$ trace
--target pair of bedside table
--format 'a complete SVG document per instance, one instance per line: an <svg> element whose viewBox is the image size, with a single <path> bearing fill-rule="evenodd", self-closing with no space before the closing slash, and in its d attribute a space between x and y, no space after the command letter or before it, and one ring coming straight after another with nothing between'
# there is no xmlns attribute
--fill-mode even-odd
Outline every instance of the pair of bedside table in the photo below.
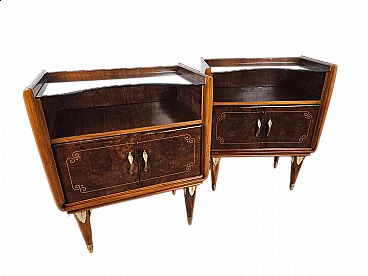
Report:
<svg viewBox="0 0 368 276"><path fill-rule="evenodd" d="M279 156L292 156L290 190L293 188L304 157L315 151L320 137L333 87L337 66L304 57L296 58L249 59L201 59L201 73L184 65L161 67L59 72L41 72L23 94L29 118L46 175L57 207L62 211L74 214L89 251L93 251L92 234L90 220L91 210L102 206L165 192L184 189L188 224L192 223L196 187L206 179L211 166L212 189L216 189L216 182L221 157L232 156L274 156L276 167ZM96 88L48 96L44 95L47 85L53 83L152 77L176 75L188 82L184 84L162 83L142 83L135 85L121 85ZM236 66L246 67L239 70L216 72L215 67L232 67ZM298 67L290 69L281 66Z"/></svg>

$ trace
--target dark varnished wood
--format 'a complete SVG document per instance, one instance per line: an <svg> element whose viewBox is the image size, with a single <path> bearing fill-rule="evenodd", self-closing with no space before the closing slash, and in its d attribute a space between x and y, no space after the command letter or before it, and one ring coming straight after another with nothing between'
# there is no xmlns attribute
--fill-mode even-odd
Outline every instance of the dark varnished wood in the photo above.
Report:
<svg viewBox="0 0 368 276"><path fill-rule="evenodd" d="M246 87L226 88L214 88L214 102L257 102L259 103L264 102L291 101L298 101L319 100L319 97L310 95L306 93L301 89L297 87L285 86L244 86Z"/></svg>
<svg viewBox="0 0 368 276"><path fill-rule="evenodd" d="M194 214L194 209L196 201L197 191L196 185L191 187L187 188L184 189L184 198L185 214L185 218L188 225L189 226L191 226L193 222Z"/></svg>
<svg viewBox="0 0 368 276"><path fill-rule="evenodd" d="M211 171L211 176L210 183L211 187L210 187L212 192L214 192L216 191L219 174L220 172L221 158L211 158L211 166L212 164Z"/></svg>
<svg viewBox="0 0 368 276"><path fill-rule="evenodd" d="M279 156L304 156L308 155L316 150L326 115L334 84L337 66L333 64L301 56L297 58L265 58L243 59L201 59L201 71L211 75L214 79L214 109L211 153L211 157L256 156L273 156L275 165L278 161ZM220 118L218 114L223 107L228 112L232 110L237 112L240 107L247 108L258 108L262 114L261 118L262 126L261 132L257 139L257 147L253 137L253 142L245 146L244 141L252 136L254 123L245 124L240 115L227 125L223 124L222 132L240 144L226 145L227 138L221 139L225 135L218 135L217 119L221 119L224 123L226 115ZM239 65L239 70L217 72L213 73L210 67L233 67ZM270 66L300 66L297 70L293 68L266 68ZM270 128L268 123L270 119L272 123ZM261 68L246 68L251 66ZM247 130L242 129L247 125ZM251 118L252 122L257 118ZM243 144L238 142L243 140Z"/></svg>
<svg viewBox="0 0 368 276"><path fill-rule="evenodd" d="M63 94L47 96L40 98L43 104L53 101L53 103L48 110L44 109L46 114L54 109L58 111L63 110L79 109L111 106L118 105L125 105L141 103L145 103L163 101L171 101L176 99L177 87L183 87L183 90L189 86L181 85L150 84L144 85L140 85L129 85L119 86L101 87Z"/></svg>
<svg viewBox="0 0 368 276"><path fill-rule="evenodd" d="M214 107L213 116L212 143L212 149L224 149L255 148L260 148L260 143L259 139L262 135L262 128L261 128L257 138L256 134L258 130L258 120L262 121L264 111L262 108L254 107Z"/></svg>
<svg viewBox="0 0 368 276"><path fill-rule="evenodd" d="M207 178L209 171L210 147L210 135L212 120L212 78L181 64L177 66L61 72L48 73L43 70L24 92L24 98L36 140L55 201L60 209L71 213L80 212L116 203L188 187L198 186ZM42 96L48 83L146 77L176 75L190 82L190 84L144 84L101 87L51 96ZM78 223L90 251L92 239L88 212L87 222ZM148 151L149 171L145 172L141 149ZM188 209L192 217L194 200L188 199ZM130 161L133 156L132 167Z"/></svg>
<svg viewBox="0 0 368 276"><path fill-rule="evenodd" d="M262 66L291 66L298 65L299 63L299 58L297 57L290 57L292 58L286 57L288 58L235 58L213 59L205 59L204 62L210 67L218 67L241 66L255 66L253 65ZM206 65L201 65L204 66Z"/></svg>
<svg viewBox="0 0 368 276"><path fill-rule="evenodd" d="M303 105L299 106L257 107L214 107L214 114L212 140L212 149L252 149L269 147L270 148L278 148L280 151L284 148L310 148L316 146L311 144L313 133L319 106ZM271 127L269 127L268 123L271 123ZM260 123L260 128L257 127Z"/></svg>
<svg viewBox="0 0 368 276"><path fill-rule="evenodd" d="M165 101L127 105L116 105L104 107L64 110L59 112L56 119L54 130L50 137L54 139L58 138L83 135L88 134L109 132L119 130L127 130L129 129L172 124L182 122L200 120L200 118L194 114L188 109L177 101Z"/></svg>
<svg viewBox="0 0 368 276"><path fill-rule="evenodd" d="M186 178L201 175L201 127L192 127L180 130L151 133L142 135L138 138L137 147L137 159L139 163L140 173L140 182L142 187L171 181L180 178ZM147 153L148 157L147 164L147 171L144 170L145 164L143 157L143 150Z"/></svg>
<svg viewBox="0 0 368 276"><path fill-rule="evenodd" d="M65 204L65 210L69 212L73 212L88 209L92 207L97 208L113 204L146 197L149 196L163 193L168 192L190 186L197 185L201 184L205 179L204 175L194 177L186 178L158 184L139 188L119 193L112 194L91 199L80 201L75 203Z"/></svg>
<svg viewBox="0 0 368 276"><path fill-rule="evenodd" d="M294 156L290 158L290 165L289 184L289 190L291 191L295 191L295 185L304 164L305 157L303 156L298 160L299 159L295 156Z"/></svg>
<svg viewBox="0 0 368 276"><path fill-rule="evenodd" d="M63 189L67 203L77 202L83 200L134 189L139 188L138 165L138 152L136 149L135 136L128 135L114 138L63 144L53 146L55 157L61 177ZM130 151L134 159L133 164L133 173L130 175L130 164L128 161L128 155Z"/></svg>
<svg viewBox="0 0 368 276"><path fill-rule="evenodd" d="M178 86L177 89L177 101L181 104L188 109L199 118L203 117L202 116L201 111L202 113L202 86Z"/></svg>
<svg viewBox="0 0 368 276"><path fill-rule="evenodd" d="M89 251L91 254L93 251L93 246L92 233L91 224L90 220L91 212L90 210L86 211L85 212L86 217L84 222L79 219L78 218L76 215L74 215L86 244Z"/></svg>
<svg viewBox="0 0 368 276"><path fill-rule="evenodd" d="M261 141L261 147L264 148L307 148L311 147L311 142L314 130L314 128L318 112L318 106L312 106L307 105L303 106L298 106L270 107L266 107L262 122L263 128L263 135ZM268 121L272 122L271 128L269 128Z"/></svg>

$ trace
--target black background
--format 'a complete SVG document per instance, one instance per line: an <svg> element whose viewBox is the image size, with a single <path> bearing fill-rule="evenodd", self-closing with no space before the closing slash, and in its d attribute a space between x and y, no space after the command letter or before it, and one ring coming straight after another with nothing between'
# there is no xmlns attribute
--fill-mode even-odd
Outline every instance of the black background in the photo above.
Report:
<svg viewBox="0 0 368 276"><path fill-rule="evenodd" d="M95 257L132 255L138 258L147 258L157 248L170 248L174 253L195 250L211 255L215 259L234 247L246 248L248 243L258 242L260 247L271 244L279 248L284 241L293 240L296 246L305 246L307 240L323 237L326 243L333 243L331 233L341 224L340 209L335 207L338 202L337 193L341 191L337 181L339 176L338 165L340 158L336 150L339 146L337 140L336 98L344 91L343 59L336 56L321 56L340 66L336 90L327 121L327 130L321 139L320 148L318 152L306 160L294 192L288 192L289 160L282 158L278 171L272 171L272 159L223 159L217 192L210 192L208 182L202 185L198 193L194 222L192 227L188 227L185 222L183 194L180 190L175 197L169 194L149 199L144 199L94 211L92 220L95 239ZM88 256L75 223L72 218L58 212L54 206L45 180L26 117L21 96L22 91L42 69L56 71L174 65L180 63L199 69L199 54L150 54L132 55L128 53L110 58L96 58L92 55L84 60L69 57L58 58L56 54L29 59L18 64L14 90L16 94L16 137L21 139L17 144L17 169L14 176L17 184L18 206L22 210L22 223L23 235L18 239L31 250L38 250L41 255L68 258Z"/></svg>

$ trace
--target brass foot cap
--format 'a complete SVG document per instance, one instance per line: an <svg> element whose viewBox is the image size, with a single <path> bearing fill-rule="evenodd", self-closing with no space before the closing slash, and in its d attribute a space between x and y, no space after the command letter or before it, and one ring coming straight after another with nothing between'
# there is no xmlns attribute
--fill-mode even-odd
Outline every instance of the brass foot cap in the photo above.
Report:
<svg viewBox="0 0 368 276"><path fill-rule="evenodd" d="M212 187L212 191L215 191L216 189L216 185L213 185Z"/></svg>
<svg viewBox="0 0 368 276"><path fill-rule="evenodd" d="M87 244L87 248L89 252L89 253L93 253L93 244L89 244L88 246Z"/></svg>
<svg viewBox="0 0 368 276"><path fill-rule="evenodd" d="M176 194L176 190L173 190L172 193L174 196Z"/></svg>
<svg viewBox="0 0 368 276"><path fill-rule="evenodd" d="M274 168L277 168L278 162L274 162Z"/></svg>
<svg viewBox="0 0 368 276"><path fill-rule="evenodd" d="M188 225L191 225L192 223L193 218L191 217L187 217Z"/></svg>
<svg viewBox="0 0 368 276"><path fill-rule="evenodd" d="M295 183L291 184L290 185L290 190L293 190L295 185Z"/></svg>

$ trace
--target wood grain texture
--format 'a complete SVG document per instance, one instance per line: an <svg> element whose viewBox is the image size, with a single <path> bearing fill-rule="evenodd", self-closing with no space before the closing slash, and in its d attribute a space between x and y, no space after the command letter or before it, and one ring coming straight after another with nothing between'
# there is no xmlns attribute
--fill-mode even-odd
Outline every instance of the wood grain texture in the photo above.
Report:
<svg viewBox="0 0 368 276"><path fill-rule="evenodd" d="M211 150L211 142L212 120L213 110L212 106L213 102L213 78L207 75L206 80L206 84L203 89L203 118L202 141L203 141L202 152L203 159L202 162L203 174L205 175L205 179L209 174L210 150Z"/></svg>
<svg viewBox="0 0 368 276"><path fill-rule="evenodd" d="M294 106L272 107L216 107L214 109L212 139L212 150L227 149L255 149L274 148L310 148L319 106ZM268 126L271 121L271 127Z"/></svg>
<svg viewBox="0 0 368 276"><path fill-rule="evenodd" d="M319 97L308 94L303 90L299 88L295 87L287 86L247 86L243 87L222 87L214 88L214 102L267 102L290 101L298 101L319 100Z"/></svg>
<svg viewBox="0 0 368 276"><path fill-rule="evenodd" d="M187 178L201 175L202 168L201 167L202 154L201 149L201 127L197 126L175 130L164 131L142 134L137 137L137 159L139 163L139 179L142 187L173 181L179 178ZM146 167L143 157L143 151L145 151L148 157ZM145 166L148 170L144 170Z"/></svg>
<svg viewBox="0 0 368 276"><path fill-rule="evenodd" d="M255 157L259 156L268 157L272 157L276 155L281 156L291 156L296 155L300 156L304 155L304 156L308 155L313 152L312 148L299 148L301 149L295 148L264 148L260 149L211 149L211 157Z"/></svg>
<svg viewBox="0 0 368 276"><path fill-rule="evenodd" d="M23 95L24 100L30 122L34 136L41 159L45 172L55 203L59 210L64 210L64 205L65 201L63 192L61 188L60 180L58 174L51 147L50 140L45 118L43 113L42 106L39 100L34 97L34 92L29 88L24 90Z"/></svg>
<svg viewBox="0 0 368 276"><path fill-rule="evenodd" d="M52 101L56 102L55 108L59 111L64 110L90 108L97 107L104 107L116 105L123 105L154 102L175 100L178 85L152 84L140 84L136 85L114 86L88 89L75 92L57 95L46 96L41 98L42 104ZM45 110L47 116L49 110ZM186 85L182 85L185 90Z"/></svg>
<svg viewBox="0 0 368 276"><path fill-rule="evenodd" d="M185 188L184 195L185 216L188 226L191 226L193 222L194 214L194 210L196 202L197 193L197 189L196 188L193 194L190 194L189 188Z"/></svg>
<svg viewBox="0 0 368 276"><path fill-rule="evenodd" d="M162 193L169 192L191 186L195 186L201 184L204 179L204 175L183 179L179 179L177 180L159 184L140 188L119 193L109 195L87 200L85 200L65 205L65 209L69 212L74 212L83 210L87 210L91 208L97 208L121 202L132 200L149 196Z"/></svg>
<svg viewBox="0 0 368 276"><path fill-rule="evenodd" d="M72 71L54 72L47 73L47 83L63 82L86 81L97 80L118 79L133 78L137 78L157 76L163 76L176 74L177 69L178 71L178 66L161 66L157 67L149 67L129 68L109 69L87 70Z"/></svg>
<svg viewBox="0 0 368 276"><path fill-rule="evenodd" d="M326 117L333 90L337 72L337 65L332 65L331 68L331 72L327 73L323 90L321 100L321 104L318 115L316 123L316 130L313 137L312 142L312 146L315 152L317 149Z"/></svg>
<svg viewBox="0 0 368 276"><path fill-rule="evenodd" d="M97 133L101 133L153 126L158 126L190 121L200 120L201 119L177 101L168 101L145 103L126 105L118 105L102 107L64 110L58 112L53 133L51 135L51 139Z"/></svg>
<svg viewBox="0 0 368 276"><path fill-rule="evenodd" d="M183 105L199 118L201 118L202 108L202 86L178 86L177 89L177 94L176 98L178 102L179 102Z"/></svg>
<svg viewBox="0 0 368 276"><path fill-rule="evenodd" d="M70 203L128 190L139 188L138 163L138 152L136 148L135 139L135 135L126 135L108 139L104 139L95 141L84 141L76 143L70 143L53 146L54 153L60 175L62 185L65 195L66 203ZM130 164L127 157L130 152L133 158L132 174L130 174Z"/></svg>
<svg viewBox="0 0 368 276"><path fill-rule="evenodd" d="M90 218L90 210L86 211L86 220L84 223L82 222L76 217L75 218L78 224L80 230L84 239L88 249L90 252L91 254L93 251L93 247L92 232Z"/></svg>
<svg viewBox="0 0 368 276"><path fill-rule="evenodd" d="M299 64L299 59L298 57L290 58L286 57L288 58L236 58L214 59L204 59L205 62L211 67L221 67L242 66L295 66Z"/></svg>

